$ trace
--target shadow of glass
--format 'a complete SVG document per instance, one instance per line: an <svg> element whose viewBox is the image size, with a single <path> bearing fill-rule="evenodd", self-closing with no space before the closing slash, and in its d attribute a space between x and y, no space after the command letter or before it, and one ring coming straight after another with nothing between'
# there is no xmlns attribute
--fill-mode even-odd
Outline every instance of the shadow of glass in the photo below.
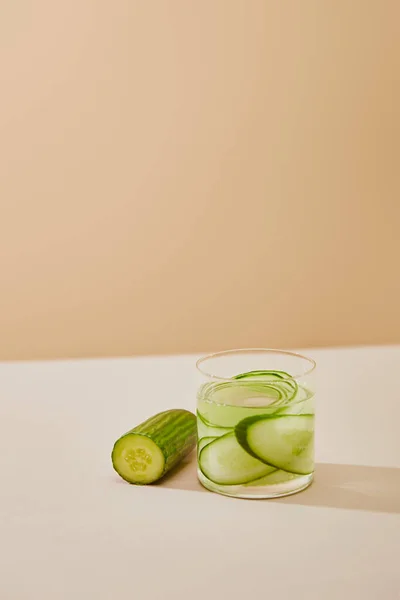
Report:
<svg viewBox="0 0 400 600"><path fill-rule="evenodd" d="M327 463L320 463L316 465L315 480L309 488L293 496L276 499L275 501L284 503L311 506L316 506L369 511L393 513L400 513L400 469L396 468L333 464Z"/></svg>
<svg viewBox="0 0 400 600"><path fill-rule="evenodd" d="M315 479L312 485L304 491L290 496L274 499L269 501L288 504L381 512L394 513L400 513L400 468L395 468L332 464L328 463L318 463L316 466ZM196 471L196 456L194 451L190 456L180 463L178 467L160 481L157 486L165 488L202 492L208 492L198 481Z"/></svg>

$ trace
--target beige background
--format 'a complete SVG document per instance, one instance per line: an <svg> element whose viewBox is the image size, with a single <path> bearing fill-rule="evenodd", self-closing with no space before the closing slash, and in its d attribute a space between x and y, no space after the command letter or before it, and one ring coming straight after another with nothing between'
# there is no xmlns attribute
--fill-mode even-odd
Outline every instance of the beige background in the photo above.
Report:
<svg viewBox="0 0 400 600"><path fill-rule="evenodd" d="M0 355L1 359L199 351L246 345L293 346L400 342L399 230L400 70L399 2L373 1L149 0L83 0L67 2L18 0L2 3L0 21L0 213Z"/></svg>

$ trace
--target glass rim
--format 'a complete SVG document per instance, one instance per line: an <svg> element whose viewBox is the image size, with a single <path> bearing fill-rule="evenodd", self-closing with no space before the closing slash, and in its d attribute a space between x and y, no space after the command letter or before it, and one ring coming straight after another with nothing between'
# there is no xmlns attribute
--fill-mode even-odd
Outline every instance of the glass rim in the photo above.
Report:
<svg viewBox="0 0 400 600"><path fill-rule="evenodd" d="M210 379L221 381L239 382L233 377L224 377L205 371L201 368L202 363L212 359L230 355L243 353L246 354L253 352L265 353L288 356L304 360L310 364L310 368L300 374L292 375L287 374L287 376L280 379L282 381L288 381L300 379L312 373L316 367L316 361L309 357L293 351L271 348L240 348L236 349L232 349L215 352L201 357L196 361L196 368L202 375Z"/></svg>

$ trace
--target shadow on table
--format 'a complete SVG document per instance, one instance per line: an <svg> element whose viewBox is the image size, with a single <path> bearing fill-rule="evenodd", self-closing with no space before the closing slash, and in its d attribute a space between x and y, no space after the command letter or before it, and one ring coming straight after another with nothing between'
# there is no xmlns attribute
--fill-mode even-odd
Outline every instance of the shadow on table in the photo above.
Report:
<svg viewBox="0 0 400 600"><path fill-rule="evenodd" d="M312 485L307 489L295 495L275 499L269 501L289 504L338 508L393 513L400 513L400 469L395 468L332 464L328 463L318 463L316 466L315 479ZM158 484L159 487L189 491L208 492L198 481L196 474L196 457L194 452Z"/></svg>

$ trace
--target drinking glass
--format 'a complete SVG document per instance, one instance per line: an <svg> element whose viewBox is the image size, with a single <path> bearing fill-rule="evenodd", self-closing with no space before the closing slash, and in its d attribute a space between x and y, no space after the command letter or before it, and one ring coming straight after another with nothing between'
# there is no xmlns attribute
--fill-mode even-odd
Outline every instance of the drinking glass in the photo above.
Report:
<svg viewBox="0 0 400 600"><path fill-rule="evenodd" d="M240 498L270 498L289 495L300 491L312 484L314 469L314 385L315 363L312 359L293 352L268 349L239 349L215 353L199 359L196 364L199 381L197 400L198 445L197 451L198 477L202 485L211 491Z"/></svg>

